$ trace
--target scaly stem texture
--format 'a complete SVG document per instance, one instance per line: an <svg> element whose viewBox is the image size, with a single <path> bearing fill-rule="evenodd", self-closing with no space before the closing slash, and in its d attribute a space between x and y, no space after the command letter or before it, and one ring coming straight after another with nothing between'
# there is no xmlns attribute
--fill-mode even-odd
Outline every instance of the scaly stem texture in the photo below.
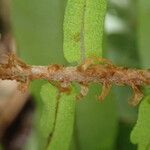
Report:
<svg viewBox="0 0 150 150"><path fill-rule="evenodd" d="M0 64L0 79L5 80L15 80L22 83L22 85L26 85L30 83L29 82L33 80L42 79L46 80L50 82L54 81L60 83L60 87L64 88L68 88L71 82L76 82L83 86L86 86L91 83L99 83L103 84L103 91L105 91L105 93L108 93L107 89L108 90L112 84L119 85L127 85L131 86L134 92L133 101L132 99L132 104L135 105L140 101L142 97L142 93L140 91L140 87L144 85L150 85L150 71L148 70L129 69L121 67L118 67L113 65L108 61L101 59L99 61L103 63L96 63L92 61L94 60L87 60L85 63L78 66L70 67L66 67L59 65L53 64L55 65L43 66L33 66L27 65L13 55L10 55L8 62L8 63L4 64ZM104 93L101 94L105 95Z"/></svg>

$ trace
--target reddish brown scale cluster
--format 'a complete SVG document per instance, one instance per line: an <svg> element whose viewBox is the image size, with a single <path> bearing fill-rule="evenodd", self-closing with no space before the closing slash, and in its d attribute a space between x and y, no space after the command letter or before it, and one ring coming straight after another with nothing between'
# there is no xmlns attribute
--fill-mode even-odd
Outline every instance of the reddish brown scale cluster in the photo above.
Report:
<svg viewBox="0 0 150 150"><path fill-rule="evenodd" d="M43 79L48 81L52 84L59 89L60 92L63 92L70 93L70 85L72 82L76 82L80 85L81 89L80 94L76 97L80 98L84 96L88 93L88 90L89 84L94 83L102 84L102 91L100 96L99 97L100 101L102 101L108 94L113 84L114 85L126 85L130 86L133 90L133 95L131 103L133 105L137 105L140 101L142 99L143 95L140 89L141 85L142 86L150 85L150 71L148 70L129 69L121 67L118 67L114 65L109 61L105 59L101 59L97 58L91 59L86 60L84 63L78 66L70 67L65 67L56 64L47 66L33 66L27 65L24 63L14 55L10 54L11 55L7 55L8 59L7 63L3 64L0 64L0 79L5 80L15 80L19 82L20 82L19 89L23 91L25 91L32 80Z"/></svg>
<svg viewBox="0 0 150 150"><path fill-rule="evenodd" d="M18 89L23 92L24 92L28 89L29 83L29 77L24 74L23 72L27 70L29 71L30 69L30 67L24 63L19 59L17 58L15 54L7 54L9 55L5 55L5 59L7 59L6 63L2 64L0 64L0 68L1 78L3 80L7 79L8 80L15 80L19 82L20 84L18 85Z"/></svg>
<svg viewBox="0 0 150 150"><path fill-rule="evenodd" d="M50 79L50 82L49 80L50 84L54 85L58 90L60 93L66 93L70 94L71 90L70 85L67 81L58 81L60 82L56 81L51 81ZM63 66L61 65L56 64L52 65L49 65L48 67L48 71L55 74L57 71L62 71L63 70Z"/></svg>
<svg viewBox="0 0 150 150"><path fill-rule="evenodd" d="M92 60L94 59L88 59L83 65L79 66L78 70L83 73L89 78L92 77L92 78L95 77L95 79L97 82L102 84L102 91L99 97L99 101L103 101L108 94L112 86L112 84L121 85L129 85L133 90L133 95L130 101L128 102L132 105L137 105L143 97L143 94L140 89L142 85L147 84L149 85L150 81L149 78L145 78L144 73L145 75L145 71L141 70L134 70L126 68L114 66L111 62L106 60L107 59L98 59L98 61L96 62ZM149 75L149 72L148 73Z"/></svg>

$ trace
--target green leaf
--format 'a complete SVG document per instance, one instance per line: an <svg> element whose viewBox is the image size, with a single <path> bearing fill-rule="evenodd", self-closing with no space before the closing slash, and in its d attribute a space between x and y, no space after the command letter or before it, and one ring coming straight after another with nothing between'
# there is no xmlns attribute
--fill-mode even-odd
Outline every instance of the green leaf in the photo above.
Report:
<svg viewBox="0 0 150 150"><path fill-rule="evenodd" d="M64 55L68 62L75 62L75 61L79 62L81 58L81 48L80 50L81 44L81 31L82 33L81 29L83 25L83 18L84 10L85 0L77 0L79 1L73 0L68 0L65 12L64 21L64 43L63 47Z"/></svg>
<svg viewBox="0 0 150 150"><path fill-rule="evenodd" d="M150 24L149 18L150 14L150 1L148 0L139 0L138 2L139 14L138 12L139 16L139 30L138 34L139 46L139 52L140 54L143 67L148 68L150 67L150 63L149 58L150 54L149 47L149 42L150 28L149 30Z"/></svg>
<svg viewBox="0 0 150 150"><path fill-rule="evenodd" d="M44 84L46 85L42 86L41 92L41 96L43 101L42 113L40 117L39 118L38 126L40 133L40 149L43 149L46 145L47 149L54 150L60 149L63 150L67 150L69 147L72 135L74 119L75 107L75 98L76 94L74 90L69 95L63 92L58 100L58 90L53 86L49 84Z"/></svg>
<svg viewBox="0 0 150 150"><path fill-rule="evenodd" d="M63 40L62 39L63 33L62 28L64 12L64 1L60 0L21 0L23 1L18 0L14 0L12 1L11 2L11 18L13 27L13 31L17 44L19 51L20 56L27 62L31 64L42 65L48 64L51 63L64 63L63 53L62 49L63 45Z"/></svg>
<svg viewBox="0 0 150 150"><path fill-rule="evenodd" d="M85 52L85 56L88 57L94 56L99 57L103 56L102 55L102 47L104 23L104 17L106 12L107 0L86 0L85 16L84 25L84 30Z"/></svg>
<svg viewBox="0 0 150 150"><path fill-rule="evenodd" d="M47 149L50 150L68 150L69 148L72 136L74 120L75 106L75 100L76 94L74 90L69 94L69 95L65 93L62 93L59 100L58 104L57 113L56 121L53 134L52 135L49 145Z"/></svg>
<svg viewBox="0 0 150 150"><path fill-rule="evenodd" d="M150 113L150 96L146 97L141 103L139 109L138 119L136 124L131 134L131 140L133 144L138 144L138 149L141 150L146 150L150 149L150 115L149 117Z"/></svg>
<svg viewBox="0 0 150 150"><path fill-rule="evenodd" d="M78 102L77 103L76 113L74 137L74 150L79 150L77 149L86 150L110 150L114 149L116 141L117 130L118 124L118 120L116 104L115 98L113 94L111 93L107 96L105 100L101 104L97 99L97 95L99 95L101 90L101 88L97 85L92 85L88 94L84 99Z"/></svg>
<svg viewBox="0 0 150 150"><path fill-rule="evenodd" d="M45 147L48 141L49 136L51 135L54 129L55 120L57 113L56 115L57 111L56 113L57 107L57 100L58 90L53 86L49 84L46 84L42 86L41 90L40 94L41 93L42 102L43 106L42 104L42 110L40 118L39 116L38 126L39 130L41 135L40 135L44 144L43 144ZM40 145L42 145L42 142L40 142Z"/></svg>
<svg viewBox="0 0 150 150"><path fill-rule="evenodd" d="M103 30L104 18L106 10L106 0L97 0L93 1L89 0L78 0L80 1L72 0L68 0L65 16L64 23L64 45L63 49L64 51L64 55L68 62L76 62L80 63L82 61L86 58L93 56L101 57L102 53L102 40Z"/></svg>

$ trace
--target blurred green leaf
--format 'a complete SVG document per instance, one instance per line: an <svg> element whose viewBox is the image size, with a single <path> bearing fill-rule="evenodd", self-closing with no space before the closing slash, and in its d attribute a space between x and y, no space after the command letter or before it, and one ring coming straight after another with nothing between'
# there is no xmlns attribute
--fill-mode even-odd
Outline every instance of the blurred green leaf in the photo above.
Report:
<svg viewBox="0 0 150 150"><path fill-rule="evenodd" d="M139 13L138 11L139 17L139 29L138 36L139 48L139 52L141 57L142 65L145 68L150 68L150 63L149 58L150 54L149 45L149 41L150 31L149 26L150 28L150 22L149 18L150 14L150 1L148 0L139 0L138 3Z"/></svg>
<svg viewBox="0 0 150 150"><path fill-rule="evenodd" d="M149 118L150 110L150 96L146 97L141 103L139 109L138 119L136 124L131 134L131 140L133 144L138 144L138 149L141 150L146 150L150 149L150 116Z"/></svg>
<svg viewBox="0 0 150 150"><path fill-rule="evenodd" d="M77 103L76 116L75 125L74 142L75 147L71 148L77 150L79 149L84 150L113 150L115 146L118 124L118 118L117 113L116 102L113 94L111 93L107 96L105 100L101 104L98 100L96 96L100 94L101 89L100 87L96 85L92 85L88 94L82 101L78 102Z"/></svg>
<svg viewBox="0 0 150 150"><path fill-rule="evenodd" d="M57 113L55 125L53 133L51 136L47 150L68 150L69 148L72 136L74 120L75 108L75 101L76 93L74 89L73 89L69 95L65 93L62 93L58 102Z"/></svg>
<svg viewBox="0 0 150 150"><path fill-rule="evenodd" d="M142 67L148 69L150 68L150 63L149 58L150 54L149 47L149 42L150 28L149 30L150 24L149 16L150 14L150 1L144 0L139 0L138 3L138 10L139 18L138 35L139 48L140 58L142 63ZM149 94L150 93L150 89L149 87L145 87L145 93Z"/></svg>
<svg viewBox="0 0 150 150"><path fill-rule="evenodd" d="M14 34L17 41L17 45L19 50L20 56L27 62L33 64L40 64L38 65L53 63L60 63L64 62L63 56L62 45L63 47L62 41L63 31L62 33L63 23L64 5L64 1L60 0L42 0L44 1L36 0L14 0L10 3L12 3L11 17L12 19Z"/></svg>
<svg viewBox="0 0 150 150"><path fill-rule="evenodd" d="M132 144L130 141L130 134L133 128L133 124L124 122L124 120L122 121L120 120L119 124L119 128L118 133L117 142L116 140L117 144L116 149L119 150L137 150L137 146Z"/></svg>

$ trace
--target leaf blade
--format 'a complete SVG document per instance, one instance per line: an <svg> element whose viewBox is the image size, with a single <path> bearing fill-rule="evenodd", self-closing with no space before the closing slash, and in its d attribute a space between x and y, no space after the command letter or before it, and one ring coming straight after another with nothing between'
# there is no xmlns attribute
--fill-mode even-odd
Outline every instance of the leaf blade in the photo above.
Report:
<svg viewBox="0 0 150 150"><path fill-rule="evenodd" d="M72 94L67 95L66 93L62 93L59 102L58 111L56 121L54 132L52 136L51 140L47 149L50 150L56 150L58 149L65 150L69 149L69 147L72 135L73 129L74 120L75 108L75 100L76 94L74 90L70 93Z"/></svg>
<svg viewBox="0 0 150 150"><path fill-rule="evenodd" d="M150 148L150 116L149 118L150 110L150 96L147 96L141 103L139 108L138 119L136 124L131 133L131 137L130 138L132 143L134 144L138 144L139 150L144 150L148 148Z"/></svg>
<svg viewBox="0 0 150 150"><path fill-rule="evenodd" d="M79 63L85 60L86 58L95 56L96 57L101 57L102 55L102 39L104 24L104 18L106 11L107 0L98 0L94 1L88 0L81 0L77 2L78 1L72 0L68 0L68 4L67 4L64 22L64 43L63 47L64 55L68 62L72 63L73 62L77 62Z"/></svg>
<svg viewBox="0 0 150 150"><path fill-rule="evenodd" d="M79 62L81 57L80 54L80 43L81 35L82 17L84 12L83 7L84 9L85 0L77 0L79 1L73 0L68 0L67 4L66 9L64 20L64 43L63 47L64 55L67 61L70 62Z"/></svg>
<svg viewBox="0 0 150 150"><path fill-rule="evenodd" d="M46 84L42 86L40 93L43 104L41 115L40 115L38 123L38 127L42 142L40 143L40 145L44 145L40 147L45 147L48 141L49 136L52 134L54 127L56 115L57 102L57 98L58 92L56 88L56 87L53 86L49 84ZM43 141L43 144L41 144L42 143Z"/></svg>
<svg viewBox="0 0 150 150"><path fill-rule="evenodd" d="M104 18L106 11L107 1L105 0L96 0L92 1L90 0L86 0L86 6L85 19L84 24L85 30L84 28L85 44L85 53L86 57L96 56L97 57L102 57L102 43L104 23Z"/></svg>
<svg viewBox="0 0 150 150"><path fill-rule="evenodd" d="M77 103L76 110L76 119L74 140L76 147L73 149L77 150L80 149L85 150L89 149L90 150L111 150L113 149L115 145L117 132L118 122L118 118L116 108L115 98L113 94L109 94L104 101L100 104L96 97L97 94L98 96L101 89L98 85L91 85L90 90L87 96L81 101Z"/></svg>

